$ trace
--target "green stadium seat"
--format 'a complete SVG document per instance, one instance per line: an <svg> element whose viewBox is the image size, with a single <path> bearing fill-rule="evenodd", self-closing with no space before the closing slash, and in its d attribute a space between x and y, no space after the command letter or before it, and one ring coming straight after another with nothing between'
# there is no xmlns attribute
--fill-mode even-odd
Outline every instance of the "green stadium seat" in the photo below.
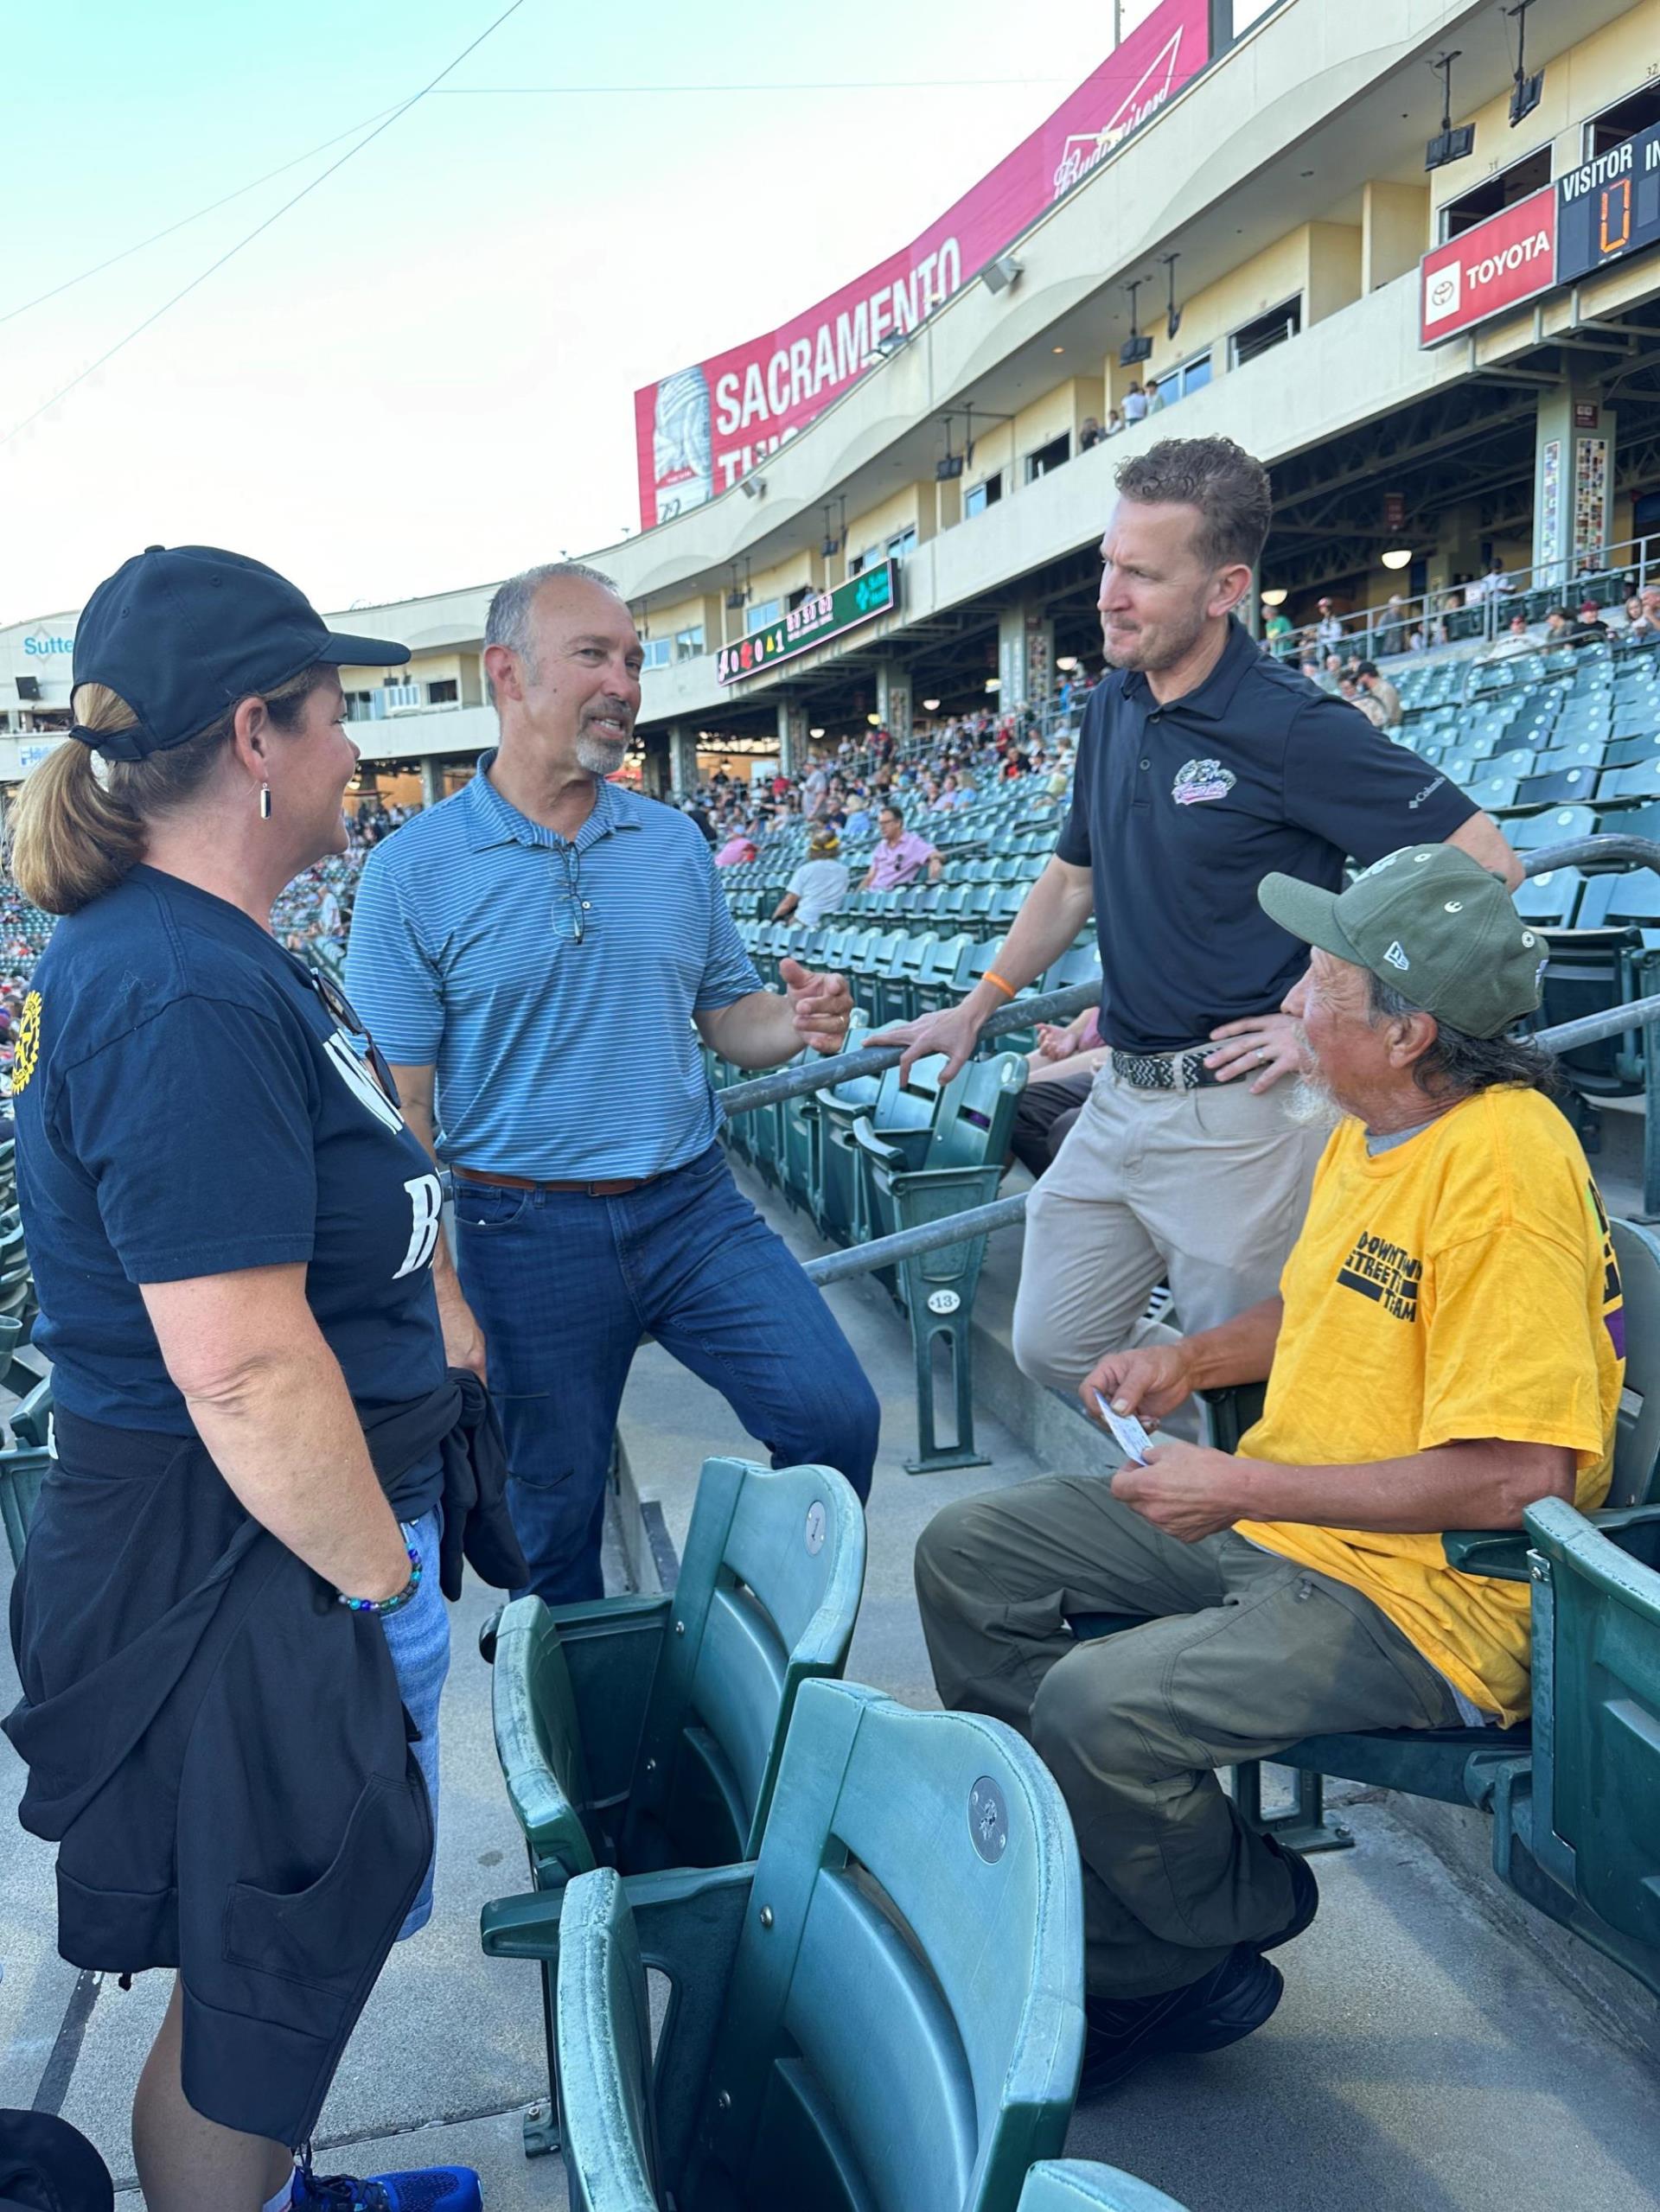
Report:
<svg viewBox="0 0 1660 2212"><path fill-rule="evenodd" d="M719 1871L623 1878L608 1868L578 1877L560 1896L512 1899L485 1909L484 1947L495 1956L558 1960L559 2061L571 2203L590 2212L673 2207L680 2212L1013 2212L1031 2163L1060 2152L1083 2049L1082 1890L1076 1849L1057 1788L1033 1751L1007 1728L973 1715L911 1712L869 1690L820 1681L801 1689L757 1860ZM667 1976L673 1993L654 2062L645 1965Z"/></svg>
<svg viewBox="0 0 1660 2212"><path fill-rule="evenodd" d="M1183 2208L1160 2190L1112 2167L1075 2161L1042 2163L1032 2169L1019 2199L1018 2212L1183 2212Z"/></svg>
<svg viewBox="0 0 1660 2212"><path fill-rule="evenodd" d="M1506 824L1505 834L1513 849L1520 853L1543 850L1594 834L1597 819L1593 807L1582 804L1561 807Z"/></svg>
<svg viewBox="0 0 1660 2212"><path fill-rule="evenodd" d="M756 1856L768 1818L786 1731L802 1684L842 1673L863 1587L866 1546L863 1513L851 1488L835 1471L815 1466L770 1470L735 1459L705 1462L676 1589L663 1597L629 1596L550 1608L533 1596L513 1601L487 1629L496 1749L537 1890L552 1891L601 1863L638 1873L676 1866L725 1865ZM546 2113L527 2123L527 2151L551 2148Z"/></svg>
<svg viewBox="0 0 1660 2212"><path fill-rule="evenodd" d="M1516 910L1524 921L1537 923L1542 928L1565 928L1572 925L1584 879L1578 869L1547 870L1527 879L1513 895Z"/></svg>
<svg viewBox="0 0 1660 2212"><path fill-rule="evenodd" d="M970 1061L948 1086L940 1087L942 1056L919 1061L903 1086L891 1070L870 1114L855 1120L851 1136L859 1157L861 1241L948 1217L994 1198L1006 1163L1015 1109L1026 1077L1025 1060L1013 1051ZM974 1447L971 1315L986 1240L981 1235L902 1261L886 1278L911 1321L917 1390L918 1452L907 1470L920 1472L987 1463ZM953 1441L941 1444L935 1397L934 1351L942 1340L948 1354L954 1395Z"/></svg>

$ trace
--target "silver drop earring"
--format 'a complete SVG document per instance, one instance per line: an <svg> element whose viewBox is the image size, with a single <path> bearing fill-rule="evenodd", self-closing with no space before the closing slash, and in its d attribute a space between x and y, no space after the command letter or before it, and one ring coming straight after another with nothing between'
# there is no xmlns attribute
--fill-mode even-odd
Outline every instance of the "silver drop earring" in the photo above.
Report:
<svg viewBox="0 0 1660 2212"><path fill-rule="evenodd" d="M271 799L269 783L261 783L259 798L259 813L261 820L269 820L271 816Z"/></svg>

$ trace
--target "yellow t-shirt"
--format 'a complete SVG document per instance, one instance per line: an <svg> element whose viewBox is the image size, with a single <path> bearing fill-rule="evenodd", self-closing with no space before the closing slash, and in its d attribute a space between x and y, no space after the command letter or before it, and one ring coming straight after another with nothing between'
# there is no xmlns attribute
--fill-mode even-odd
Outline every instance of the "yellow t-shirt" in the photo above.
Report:
<svg viewBox="0 0 1660 2212"><path fill-rule="evenodd" d="M1453 1441L1493 1437L1566 1446L1577 1456L1576 1505L1590 1511L1607 1495L1624 1367L1624 1309L1606 1214L1579 1141L1564 1117L1536 1091L1501 1088L1478 1094L1401 1144L1370 1157L1362 1125L1348 1119L1332 1135L1316 1173L1306 1222L1281 1276L1285 1310L1262 1418L1241 1441L1241 1454L1288 1465L1353 1464L1407 1457ZM1526 1585L1463 1575L1447 1567L1439 1535L1364 1533L1291 1522L1239 1522L1238 1533L1259 1545L1356 1587L1381 1608L1432 1664L1476 1705L1512 1723L1529 1704L1529 1593Z"/></svg>

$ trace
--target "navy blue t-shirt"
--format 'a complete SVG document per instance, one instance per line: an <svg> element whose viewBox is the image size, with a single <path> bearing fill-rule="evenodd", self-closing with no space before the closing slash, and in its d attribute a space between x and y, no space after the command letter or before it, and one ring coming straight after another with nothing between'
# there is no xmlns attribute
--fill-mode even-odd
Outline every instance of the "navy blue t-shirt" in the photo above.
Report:
<svg viewBox="0 0 1660 2212"><path fill-rule="evenodd" d="M115 889L57 926L25 1000L13 1070L19 1202L42 1311L35 1339L54 1362L54 1399L73 1413L119 1427L189 1435L193 1428L182 1396L169 1377L137 1285L303 1261L308 1303L359 1407L368 1410L421 1398L443 1382L446 1367L430 1265L441 1224L441 1188L429 1159L375 1080L363 1039L323 1003L305 966L239 908L176 877L141 865Z"/></svg>

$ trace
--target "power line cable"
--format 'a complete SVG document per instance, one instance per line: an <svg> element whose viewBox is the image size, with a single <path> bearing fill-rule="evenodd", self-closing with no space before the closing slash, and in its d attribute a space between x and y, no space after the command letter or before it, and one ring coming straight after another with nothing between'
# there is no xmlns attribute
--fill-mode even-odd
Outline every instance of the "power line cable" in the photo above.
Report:
<svg viewBox="0 0 1660 2212"><path fill-rule="evenodd" d="M819 80L717 83L628 84L554 86L483 86L446 88L442 98L549 96L564 98L595 95L686 94L844 91L910 91L921 89L1003 89L1012 86L1043 86L1076 82L1069 75L986 80Z"/></svg>
<svg viewBox="0 0 1660 2212"><path fill-rule="evenodd" d="M311 159L393 112L384 108L229 193L126 247L39 295L0 312L1 326L47 303L254 190L269 181Z"/></svg>
<svg viewBox="0 0 1660 2212"><path fill-rule="evenodd" d="M984 80L842 80L727 84L584 85L568 86L501 86L444 87L440 98L535 96L564 97L794 92L907 91L927 89L1002 89L1011 86L1044 86L1070 81L1062 77ZM200 220L384 118L395 119L396 110L384 108L212 201L99 261L43 292L0 312L0 327L16 319Z"/></svg>
<svg viewBox="0 0 1660 2212"><path fill-rule="evenodd" d="M525 0L510 0L510 4L430 81L387 115L384 120L190 281L38 407L0 437L0 448L6 446L162 318L393 125L450 74L525 3Z"/></svg>

